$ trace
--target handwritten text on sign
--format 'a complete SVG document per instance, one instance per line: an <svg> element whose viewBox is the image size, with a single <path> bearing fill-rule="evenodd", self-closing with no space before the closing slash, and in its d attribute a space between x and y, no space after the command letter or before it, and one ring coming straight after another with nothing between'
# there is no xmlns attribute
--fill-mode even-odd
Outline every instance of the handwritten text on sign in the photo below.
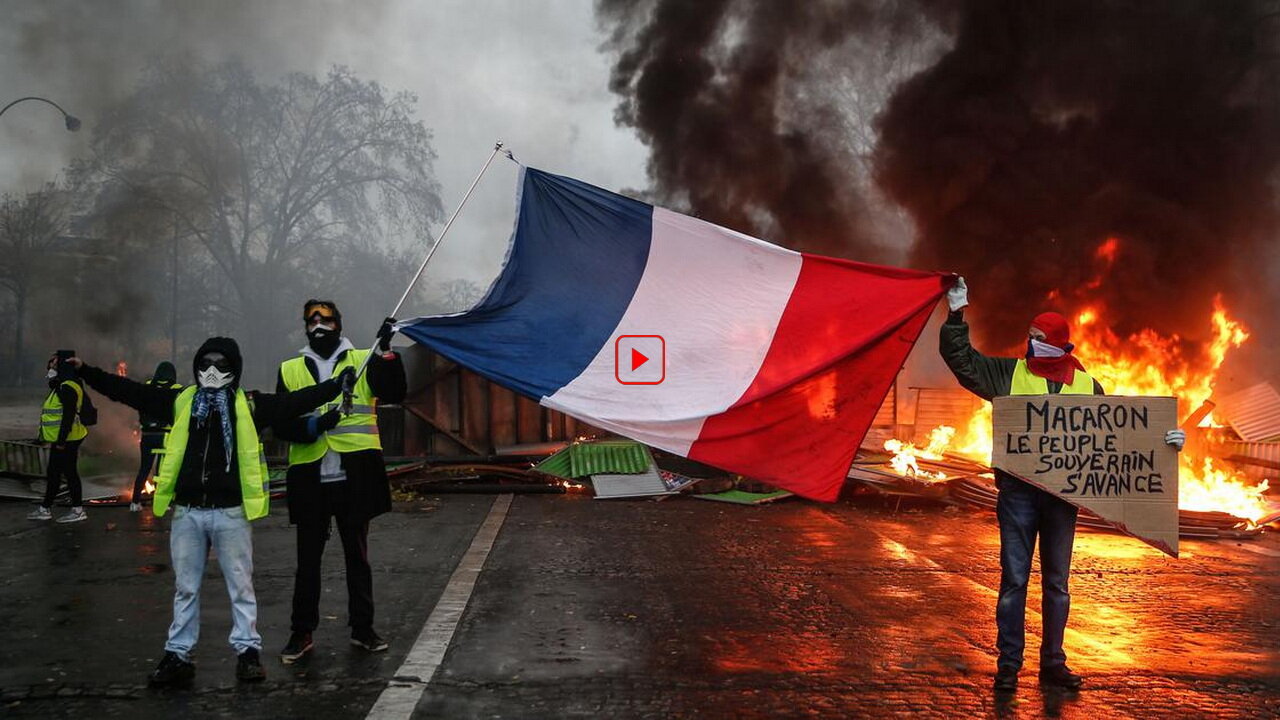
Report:
<svg viewBox="0 0 1280 720"><path fill-rule="evenodd" d="M1175 398L1046 395L997 398L994 405L993 466L1022 478L1104 518L1164 550L1176 553L1177 531L1177 452L1162 442L1166 431L1177 427Z"/></svg>

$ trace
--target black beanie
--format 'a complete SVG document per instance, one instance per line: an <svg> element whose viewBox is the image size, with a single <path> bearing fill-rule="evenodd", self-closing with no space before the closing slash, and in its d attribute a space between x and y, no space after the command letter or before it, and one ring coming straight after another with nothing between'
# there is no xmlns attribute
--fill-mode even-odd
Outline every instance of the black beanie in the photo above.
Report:
<svg viewBox="0 0 1280 720"><path fill-rule="evenodd" d="M242 372L242 358L238 344L234 339L225 337L211 337L206 340L197 351L193 359L193 373L198 381L198 365L201 358L208 353L217 352L225 356L231 365L234 378L230 386L234 387L238 386Z"/></svg>

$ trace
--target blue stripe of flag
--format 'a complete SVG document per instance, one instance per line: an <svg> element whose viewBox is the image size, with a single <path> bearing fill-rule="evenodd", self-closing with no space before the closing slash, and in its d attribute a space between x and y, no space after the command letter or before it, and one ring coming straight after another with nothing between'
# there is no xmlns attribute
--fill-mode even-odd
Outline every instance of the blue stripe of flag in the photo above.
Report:
<svg viewBox="0 0 1280 720"><path fill-rule="evenodd" d="M524 168L519 213L507 263L485 300L470 312L455 316L426 318L401 330L410 338L506 387L536 398L549 396L578 376L608 342L635 294L647 261L652 230L652 206L570 178Z"/></svg>

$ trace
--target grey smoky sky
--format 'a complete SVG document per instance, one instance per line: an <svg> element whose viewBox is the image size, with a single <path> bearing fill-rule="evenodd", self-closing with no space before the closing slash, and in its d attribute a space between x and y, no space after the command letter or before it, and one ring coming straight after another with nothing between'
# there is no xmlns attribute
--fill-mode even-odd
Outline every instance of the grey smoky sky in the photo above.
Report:
<svg viewBox="0 0 1280 720"><path fill-rule="evenodd" d="M455 206L497 139L502 139L527 164L575 176L609 188L644 187L647 150L629 129L618 129L612 118L617 99L607 88L612 57L600 50L603 39L590 0L431 0L363 0L354 3L335 0L219 0L0 0L0 103L29 94L50 97L86 124L80 133L67 133L53 109L33 102L17 106L0 118L0 192L23 193L55 178L73 157L85 152L97 112L132 89L146 60L160 53L185 52L211 62L238 58L266 79L297 71L322 74L332 65L347 65L363 78L419 95L419 117L433 131L437 173L446 209ZM427 272L430 283L463 277L483 284L497 271L513 217L515 166L505 160L494 165Z"/></svg>

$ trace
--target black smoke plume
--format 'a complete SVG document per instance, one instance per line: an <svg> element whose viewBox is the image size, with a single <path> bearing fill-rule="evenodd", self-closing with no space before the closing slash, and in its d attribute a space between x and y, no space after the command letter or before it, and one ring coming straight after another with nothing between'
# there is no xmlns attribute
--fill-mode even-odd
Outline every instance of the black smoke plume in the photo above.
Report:
<svg viewBox="0 0 1280 720"><path fill-rule="evenodd" d="M919 228L915 264L957 270L972 279L974 304L998 339L1010 342L1025 330L1028 318L1046 304L1072 310L1084 302L1104 302L1109 324L1122 337L1148 325L1165 334L1204 332L1214 295L1256 295L1266 270L1256 267L1276 241L1275 173L1280 155L1275 57L1277 20L1274 3L1191 1L1152 3L1072 0L1061 2L980 1L939 5L955 28L955 46L932 67L901 85L879 121L878 180L889 196L909 210ZM1100 249L1115 237L1113 256Z"/></svg>
<svg viewBox="0 0 1280 720"><path fill-rule="evenodd" d="M856 179L857 158L837 135L844 126L833 103L806 93L807 59L836 48L862 29L883 28L890 13L876 2L786 2L719 0L602 0L596 5L601 19L613 26L612 46L619 51L610 86L622 99L617 114L618 123L634 127L651 149L649 171L657 201L684 209L706 220L765 237L793 248L872 260L885 250L868 227L868 199Z"/></svg>
<svg viewBox="0 0 1280 720"><path fill-rule="evenodd" d="M1041 309L1078 310L1085 304L1101 304L1111 327L1121 338L1145 326L1195 342L1205 337L1214 296L1221 292L1232 310L1266 305L1277 298L1266 277L1276 256L1275 178L1280 155L1280 78L1276 73L1280 3L1231 0L1135 2L1116 0L908 0L784 3L765 0L601 0L597 6L619 52L612 85L621 98L618 122L635 127L651 149L650 174L658 200L681 201L696 214L794 247L875 260L883 243L866 220L882 197L908 212L916 227L910 265L962 273L969 278L976 315L992 350L1013 345ZM842 137L840 90L857 69L918 49L924 36L941 47L887 92L874 128L874 187L857 183L859 173ZM838 47L845 64L813 72Z"/></svg>

